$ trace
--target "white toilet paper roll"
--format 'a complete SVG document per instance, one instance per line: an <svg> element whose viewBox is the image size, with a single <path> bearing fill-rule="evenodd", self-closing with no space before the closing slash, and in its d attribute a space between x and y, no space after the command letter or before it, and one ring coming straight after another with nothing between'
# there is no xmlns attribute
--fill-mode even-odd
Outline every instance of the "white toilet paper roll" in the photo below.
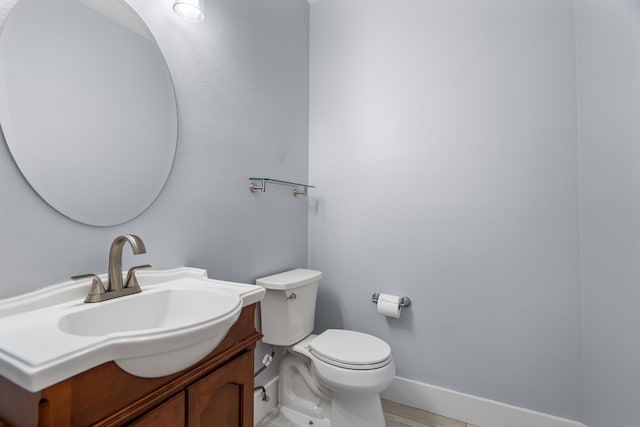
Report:
<svg viewBox="0 0 640 427"><path fill-rule="evenodd" d="M381 293L378 298L377 308L377 312L385 316L396 318L400 317L401 310L400 303L401 297L393 295L385 294Z"/></svg>

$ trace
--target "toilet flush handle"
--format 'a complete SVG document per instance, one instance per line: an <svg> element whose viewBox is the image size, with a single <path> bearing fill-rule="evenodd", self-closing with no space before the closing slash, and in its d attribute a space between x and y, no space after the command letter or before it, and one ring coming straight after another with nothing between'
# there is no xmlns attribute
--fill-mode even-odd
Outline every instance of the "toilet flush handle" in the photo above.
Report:
<svg viewBox="0 0 640 427"><path fill-rule="evenodd" d="M290 293L292 294L288 296L287 295L286 300L292 300L292 301L296 300L297 296L295 293Z"/></svg>

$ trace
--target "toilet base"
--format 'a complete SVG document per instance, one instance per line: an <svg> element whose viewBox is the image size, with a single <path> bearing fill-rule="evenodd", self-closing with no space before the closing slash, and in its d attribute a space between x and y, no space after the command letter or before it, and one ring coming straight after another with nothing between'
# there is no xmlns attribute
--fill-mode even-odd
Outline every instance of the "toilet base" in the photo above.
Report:
<svg viewBox="0 0 640 427"><path fill-rule="evenodd" d="M332 405L331 418L316 418L306 414L287 407L280 406L259 423L257 427L308 427L311 425L315 427L385 427L384 417L379 398L373 396L374 403L365 399L356 399L349 397L344 399L340 399Z"/></svg>
<svg viewBox="0 0 640 427"><path fill-rule="evenodd" d="M316 427L331 427L331 423L329 419L326 418L322 419L318 419L296 411L290 408L278 407L274 412L270 414L258 424L258 427L307 427L311 426Z"/></svg>
<svg viewBox="0 0 640 427"><path fill-rule="evenodd" d="M342 393L338 391L331 391L317 382L312 373L310 360L299 353L287 352L281 363L280 369L279 392L279 413L267 419L281 417L280 425L275 421L269 421L259 424L265 427L283 426L306 427L310 425L317 427L386 427L380 399L378 392L366 393Z"/></svg>
<svg viewBox="0 0 640 427"><path fill-rule="evenodd" d="M361 395L357 395L334 393L332 397L331 408L331 427L360 427L364 426L371 427L385 427L385 421L379 394Z"/></svg>

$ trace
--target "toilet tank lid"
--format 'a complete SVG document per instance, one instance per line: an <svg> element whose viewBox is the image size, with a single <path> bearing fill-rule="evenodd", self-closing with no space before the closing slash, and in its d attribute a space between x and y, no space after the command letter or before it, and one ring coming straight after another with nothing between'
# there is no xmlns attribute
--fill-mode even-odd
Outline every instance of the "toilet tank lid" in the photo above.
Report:
<svg viewBox="0 0 640 427"><path fill-rule="evenodd" d="M322 276L322 272L313 270L299 268L292 270L257 279L256 284L267 289L276 290L285 290L297 288L303 286L319 281Z"/></svg>

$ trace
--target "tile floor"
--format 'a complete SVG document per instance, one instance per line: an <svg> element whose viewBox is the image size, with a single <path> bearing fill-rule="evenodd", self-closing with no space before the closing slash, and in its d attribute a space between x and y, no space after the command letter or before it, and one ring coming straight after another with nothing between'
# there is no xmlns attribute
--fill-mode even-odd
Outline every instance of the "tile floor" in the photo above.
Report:
<svg viewBox="0 0 640 427"><path fill-rule="evenodd" d="M387 427L479 427L470 424L418 409L382 399L382 403Z"/></svg>

